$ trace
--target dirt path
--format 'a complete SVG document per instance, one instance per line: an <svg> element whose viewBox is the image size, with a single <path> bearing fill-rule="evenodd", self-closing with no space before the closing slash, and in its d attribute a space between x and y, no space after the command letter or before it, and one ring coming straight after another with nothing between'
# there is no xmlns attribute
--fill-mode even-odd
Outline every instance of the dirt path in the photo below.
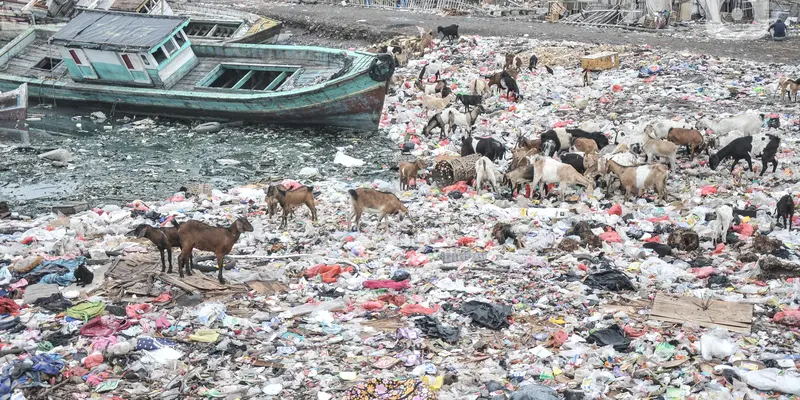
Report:
<svg viewBox="0 0 800 400"><path fill-rule="evenodd" d="M307 30L309 35L339 39L354 40L353 46L362 40L373 41L401 34L417 34L417 26L432 28L441 25L459 24L461 34L478 34L484 36L518 37L527 34L531 37L549 40L564 40L619 45L649 45L659 49L690 52L717 56L746 59L770 63L799 63L800 53L791 50L800 39L795 39L784 42L774 42L766 39L747 41L719 40L707 38L701 26L681 31L669 30L662 33L639 32L620 29L578 27L560 24L550 24L516 17L500 18L478 17L449 17L417 12L334 5L293 4L269 2L260 4L252 3L245 6L246 10L284 21L289 26L300 27ZM242 3L235 3L236 8L242 8Z"/></svg>

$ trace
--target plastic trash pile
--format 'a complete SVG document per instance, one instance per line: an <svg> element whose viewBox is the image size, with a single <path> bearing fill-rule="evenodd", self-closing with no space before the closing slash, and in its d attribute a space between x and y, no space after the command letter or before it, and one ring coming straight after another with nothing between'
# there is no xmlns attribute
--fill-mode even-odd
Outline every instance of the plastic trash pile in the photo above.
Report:
<svg viewBox="0 0 800 400"><path fill-rule="evenodd" d="M579 68L555 67L555 74L521 72L520 85L525 99L517 104L497 95L484 100L490 112L477 125L475 135L490 133L511 148L518 137L558 126L591 125L609 134L635 135L643 122L658 118L694 120L699 116L754 110L780 113L780 127L767 129L782 138L778 172L760 178L748 171L708 170L705 155L691 161L682 155L669 181L670 203L653 200L651 194L623 204L621 194L579 192L560 204L555 195L540 202L505 192L479 194L462 184L456 197L420 179L417 190L399 192L397 180L331 179L313 181L320 221L314 225L306 208L297 209L286 230L278 230L279 218L268 218L262 183L187 198L186 193L165 194L165 199L103 205L71 216L47 214L24 220L14 213L0 224L0 399L34 398L43 394L56 398L451 399L744 399L800 397L800 376L797 372L800 274L799 235L780 226L771 214L779 197L800 192L794 176L797 136L794 117L769 93L779 71L772 66L638 49L624 51L622 69L599 72L588 89L579 86ZM241 236L227 260L226 287L217 283L214 262L195 254L200 274L184 279L162 272L157 250L145 239L127 235L137 224L163 225L193 219L225 226L239 216L246 216L255 229ZM413 86L401 82L387 100L384 130L399 146L414 141L413 154L427 157L454 154L458 133L444 141L418 136L427 117L414 100ZM443 74L458 94L473 76L488 74L498 52L548 45L526 40L507 42L477 38L432 51L425 60L443 62ZM409 209L411 218L390 217L390 230L376 229L376 217L365 217L363 233L346 230L351 208L347 190L360 185L394 191ZM738 216L724 243L712 243L711 232L717 206L730 204ZM496 223L506 223L520 236L522 247L493 233ZM337 169L361 165L357 153L337 153ZM644 246L648 242L670 246L663 256ZM397 72L415 78L420 61ZM591 46L563 42L562 46L591 51Z"/></svg>

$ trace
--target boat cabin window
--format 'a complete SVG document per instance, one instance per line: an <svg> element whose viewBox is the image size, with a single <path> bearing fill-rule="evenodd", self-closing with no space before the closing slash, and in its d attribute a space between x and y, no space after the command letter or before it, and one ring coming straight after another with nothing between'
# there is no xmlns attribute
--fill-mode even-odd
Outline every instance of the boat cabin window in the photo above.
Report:
<svg viewBox="0 0 800 400"><path fill-rule="evenodd" d="M142 54L140 57L142 61L145 66L151 66L151 64L150 60L147 56Z"/></svg>
<svg viewBox="0 0 800 400"><path fill-rule="evenodd" d="M177 47L180 48L186 43L186 40L181 31L179 31L174 37L176 44L177 42Z"/></svg>
<svg viewBox="0 0 800 400"><path fill-rule="evenodd" d="M34 67L35 68L43 70L47 70L49 71L54 69L61 64L62 60L61 58L45 57L37 63Z"/></svg>
<svg viewBox="0 0 800 400"><path fill-rule="evenodd" d="M299 68L291 66L251 65L238 65L222 64L213 70L197 84L200 87L204 87L222 89L228 89L262 91L267 91L276 90L288 80Z"/></svg>
<svg viewBox="0 0 800 400"><path fill-rule="evenodd" d="M69 50L69 52L74 62L78 65L82 65L81 59L75 50Z"/></svg>
<svg viewBox="0 0 800 400"><path fill-rule="evenodd" d="M171 55L178 49L172 40L171 38L164 43L163 48L165 51L166 49L167 54Z"/></svg>
<svg viewBox="0 0 800 400"><path fill-rule="evenodd" d="M164 47L162 46L153 53L152 53L156 61L156 63L160 65L160 64L168 58L168 56L165 51Z"/></svg>
<svg viewBox="0 0 800 400"><path fill-rule="evenodd" d="M121 57L126 66L129 70L133 70L136 69L134 66L130 57L128 54L122 54Z"/></svg>

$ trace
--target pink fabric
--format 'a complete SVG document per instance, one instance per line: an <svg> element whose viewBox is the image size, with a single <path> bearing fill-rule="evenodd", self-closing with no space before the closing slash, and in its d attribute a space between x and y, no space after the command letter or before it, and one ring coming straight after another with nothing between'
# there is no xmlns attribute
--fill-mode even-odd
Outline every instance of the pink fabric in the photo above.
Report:
<svg viewBox="0 0 800 400"><path fill-rule="evenodd" d="M111 345L118 343L117 337L113 336L106 336L104 337L96 337L92 342L91 346L92 350L97 352L101 352Z"/></svg>
<svg viewBox="0 0 800 400"><path fill-rule="evenodd" d="M280 184L287 188L288 191L292 191L298 189L303 186L303 185L298 182L294 180L288 179L284 179L284 180L280 182Z"/></svg>
<svg viewBox="0 0 800 400"><path fill-rule="evenodd" d="M704 267L700 268L696 268L691 271L695 274L697 278L701 279L717 274L717 270L715 268L711 267Z"/></svg>
<svg viewBox="0 0 800 400"><path fill-rule="evenodd" d="M131 324L127 321L122 323L113 316L98 316L91 320L82 327L80 331L81 335L89 337L97 337L110 336L117 332L128 328Z"/></svg>
<svg viewBox="0 0 800 400"><path fill-rule="evenodd" d="M152 309L152 305L147 303L141 304L134 304L126 306L126 313L129 318L137 319L141 318L142 314L144 314L148 312Z"/></svg>
<svg viewBox="0 0 800 400"><path fill-rule="evenodd" d="M399 282L391 280L368 280L363 282L363 287L369 289L390 289L399 290L406 289L410 288L410 284L408 280L400 281Z"/></svg>

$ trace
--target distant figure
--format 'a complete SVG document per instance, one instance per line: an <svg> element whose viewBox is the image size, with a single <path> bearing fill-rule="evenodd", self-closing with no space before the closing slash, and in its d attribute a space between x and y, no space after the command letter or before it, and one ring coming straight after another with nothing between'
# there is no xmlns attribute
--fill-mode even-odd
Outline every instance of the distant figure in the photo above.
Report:
<svg viewBox="0 0 800 400"><path fill-rule="evenodd" d="M786 26L783 21L779 18L773 24L768 27L768 32L772 30L772 39L777 41L781 41L787 39L786 32Z"/></svg>

